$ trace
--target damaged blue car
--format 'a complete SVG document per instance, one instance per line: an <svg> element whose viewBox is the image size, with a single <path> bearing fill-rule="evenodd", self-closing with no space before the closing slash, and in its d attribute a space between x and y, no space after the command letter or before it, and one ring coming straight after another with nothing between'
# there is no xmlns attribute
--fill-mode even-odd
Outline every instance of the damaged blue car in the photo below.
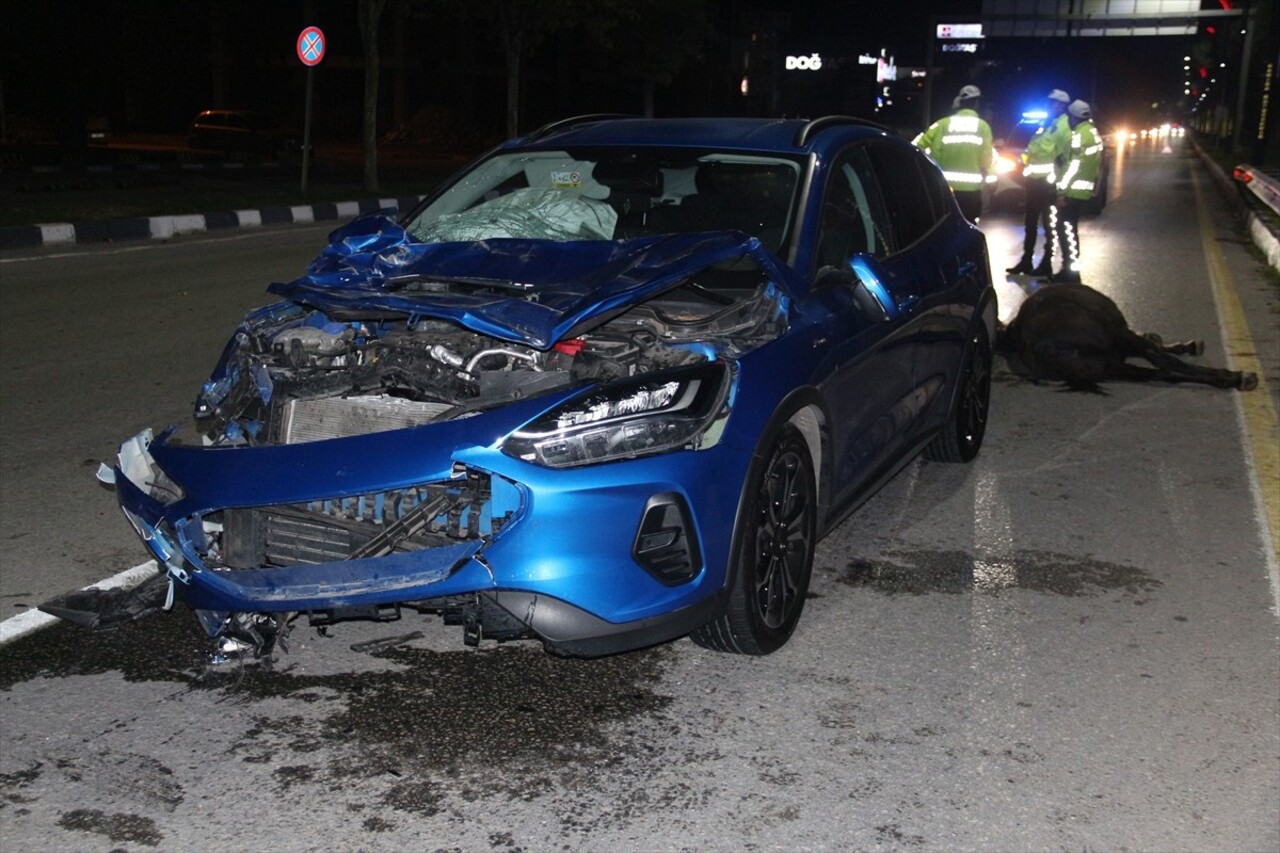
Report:
<svg viewBox="0 0 1280 853"><path fill-rule="evenodd" d="M170 597L186 602L222 649L261 655L298 619L321 626L347 619L392 619L416 610L461 626L464 641L534 639L558 655L599 656L683 637L728 653L766 654L784 645L801 619L818 539L915 456L966 463L979 452L987 420L996 307L983 235L962 216L937 167L902 138L861 120L637 119L588 116L549 125L489 152L399 218L371 215L339 228L302 277L267 288L278 300L244 317L196 400L194 435L173 429L131 437L108 472L124 512L168 577Z"/></svg>

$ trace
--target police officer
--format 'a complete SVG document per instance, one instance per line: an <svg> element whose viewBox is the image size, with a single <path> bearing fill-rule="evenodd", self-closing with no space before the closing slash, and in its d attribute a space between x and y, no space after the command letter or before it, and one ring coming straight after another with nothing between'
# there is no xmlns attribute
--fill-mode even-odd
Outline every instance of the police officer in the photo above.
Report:
<svg viewBox="0 0 1280 853"><path fill-rule="evenodd" d="M1053 238L1056 227L1055 189L1054 183L1061 169L1065 167L1069 154L1071 133L1066 113L1070 98L1067 92L1054 88L1047 97L1049 114L1040 128L1028 143L1021 157L1025 184L1024 246L1022 256L1018 263L1006 270L1011 274L1028 274L1043 277L1052 276ZM1044 230L1044 254L1038 265L1031 266L1040 227Z"/></svg>
<svg viewBox="0 0 1280 853"><path fill-rule="evenodd" d="M1056 184L1058 215L1056 242L1062 258L1062 269L1050 281L1080 283L1080 253L1078 223L1081 210L1085 204L1095 193L1103 152L1103 143L1093 123L1090 104L1081 100L1075 100L1069 105L1067 113L1071 131L1069 157L1065 168L1059 173Z"/></svg>
<svg viewBox="0 0 1280 853"><path fill-rule="evenodd" d="M952 189L962 212L967 219L976 222L982 211L982 189L986 176L990 171L993 157L992 134L989 124L978 116L977 109L982 92L975 85L964 85L953 102L954 114L936 121L912 142L932 156L942 169L945 178Z"/></svg>

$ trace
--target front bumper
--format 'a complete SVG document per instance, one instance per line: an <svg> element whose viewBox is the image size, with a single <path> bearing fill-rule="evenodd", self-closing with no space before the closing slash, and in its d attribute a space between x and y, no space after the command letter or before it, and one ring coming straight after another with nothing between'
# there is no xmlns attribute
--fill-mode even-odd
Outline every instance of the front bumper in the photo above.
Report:
<svg viewBox="0 0 1280 853"><path fill-rule="evenodd" d="M484 415L450 423L295 445L243 448L201 448L171 444L169 434L126 441L115 476L119 502L157 560L167 567L178 596L197 609L230 612L330 612L477 595L508 613L554 650L572 654L603 654L686 634L714 616L722 594L739 488L749 455L725 446L557 471L514 459L495 448L509 421L526 415L515 411L490 424ZM316 554L274 544L276 556L265 564L227 560L227 531L251 517L270 527L277 517L290 514L319 522L331 535ZM361 527L384 530L397 519L380 496L415 492L446 496L428 539L378 555ZM448 500L481 480L484 487Z"/></svg>

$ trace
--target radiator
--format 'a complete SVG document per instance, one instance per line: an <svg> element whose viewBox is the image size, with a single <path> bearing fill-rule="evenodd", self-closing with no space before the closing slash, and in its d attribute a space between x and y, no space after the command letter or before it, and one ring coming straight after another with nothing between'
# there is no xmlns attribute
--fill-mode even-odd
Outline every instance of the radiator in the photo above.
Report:
<svg viewBox="0 0 1280 853"><path fill-rule="evenodd" d="M283 406L280 434L284 444L293 444L399 429L425 424L453 406L443 403L420 402L382 395L372 395L308 400L290 400Z"/></svg>

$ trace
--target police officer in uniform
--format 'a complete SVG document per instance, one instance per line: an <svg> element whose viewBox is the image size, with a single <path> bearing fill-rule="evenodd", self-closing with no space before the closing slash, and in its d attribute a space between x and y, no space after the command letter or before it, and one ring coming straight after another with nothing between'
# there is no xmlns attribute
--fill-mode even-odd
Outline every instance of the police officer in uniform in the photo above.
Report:
<svg viewBox="0 0 1280 853"><path fill-rule="evenodd" d="M1062 269L1049 280L1057 282L1080 283L1080 250L1078 224L1081 209L1096 192L1103 151L1103 143L1093 123L1090 104L1081 100L1075 100L1069 105L1067 113L1071 132L1068 162L1058 176L1056 185L1058 214L1057 218L1056 243L1062 259Z"/></svg>
<svg viewBox="0 0 1280 853"><path fill-rule="evenodd" d="M982 187L987 175L990 171L993 157L992 134L989 124L979 117L977 110L981 93L975 85L965 85L953 102L954 114L937 121L913 140L915 145L931 155L942 169L945 178L953 190L962 212L967 219L976 222L982 211Z"/></svg>
<svg viewBox="0 0 1280 853"><path fill-rule="evenodd" d="M1044 277L1052 276L1053 242L1057 221L1054 183L1069 155L1071 133L1066 113L1070 98L1067 92L1054 88L1047 97L1049 115L1041 127L1028 143L1022 155L1025 196L1024 243L1022 256L1018 263L1006 270L1011 274L1026 274ZM1038 265L1032 265L1038 231L1042 226L1044 233L1044 254Z"/></svg>

